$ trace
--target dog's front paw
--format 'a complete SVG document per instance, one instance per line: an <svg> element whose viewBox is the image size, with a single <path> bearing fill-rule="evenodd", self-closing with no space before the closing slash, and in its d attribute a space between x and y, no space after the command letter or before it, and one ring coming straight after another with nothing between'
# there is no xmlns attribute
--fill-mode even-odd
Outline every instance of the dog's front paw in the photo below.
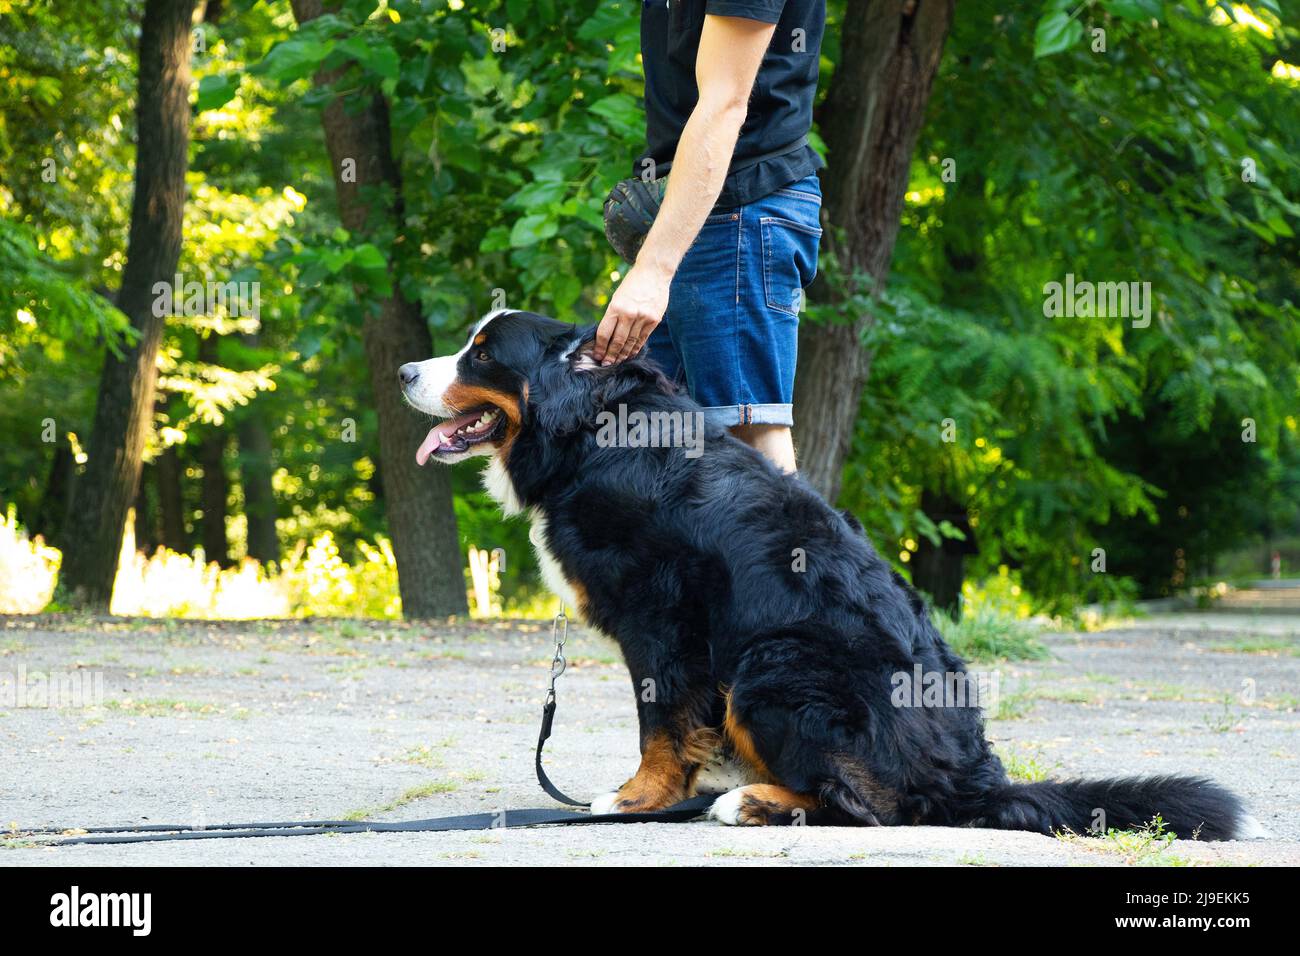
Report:
<svg viewBox="0 0 1300 956"><path fill-rule="evenodd" d="M621 793L618 790L600 795L592 800L590 811L593 815L601 815L622 812L616 807Z"/></svg>

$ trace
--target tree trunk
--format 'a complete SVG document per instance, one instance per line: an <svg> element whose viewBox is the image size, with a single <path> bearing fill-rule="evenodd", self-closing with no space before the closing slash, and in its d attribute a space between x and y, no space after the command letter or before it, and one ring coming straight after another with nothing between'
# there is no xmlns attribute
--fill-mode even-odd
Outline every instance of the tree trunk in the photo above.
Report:
<svg viewBox="0 0 1300 956"><path fill-rule="evenodd" d="M884 286L897 235L912 155L951 22L955 0L866 0L848 4L841 33L841 56L818 116L820 131L831 153L823 177L827 228L823 252L834 257L844 277L868 276L876 293ZM860 343L875 317L871 313L849 317L847 324L802 326L794 403L801 475L833 502L838 495L843 462L849 447L863 389L869 375L870 357Z"/></svg>
<svg viewBox="0 0 1300 956"><path fill-rule="evenodd" d="M151 555L157 548L157 537L153 512L150 506L148 494L148 477L154 469L149 463L143 463L141 471L141 477L137 485L137 493L134 503L134 534L136 550Z"/></svg>
<svg viewBox="0 0 1300 956"><path fill-rule="evenodd" d="M273 468L271 440L255 402L238 426L237 433L239 445L240 474L247 527L247 555L264 564L281 560L277 526L277 506L272 483Z"/></svg>
<svg viewBox="0 0 1300 956"><path fill-rule="evenodd" d="M206 562L216 562L223 568L231 565L226 529L227 505L229 493L229 484L225 469L224 460L227 437L225 432L215 428L200 442L198 458L203 472L200 489L200 498L203 515L201 540Z"/></svg>
<svg viewBox="0 0 1300 956"><path fill-rule="evenodd" d="M966 539L942 538L937 546L924 536L920 538L917 551L912 563L912 585L929 596L934 606L945 611L953 620L959 620L961 612L960 599L964 573L964 562L967 555L978 553L974 532L965 508L956 500L945 494L927 490L922 493L921 509L937 525L945 520L964 533Z"/></svg>
<svg viewBox="0 0 1300 956"><path fill-rule="evenodd" d="M198 446L198 460L203 472L200 487L200 507L202 511L201 542L207 562L215 562L224 568L231 564L226 526L229 492L229 484L224 461L228 435L223 425L211 425L204 432ZM219 365L218 352L220 337L216 332L210 332L200 339L197 356L200 363L207 365Z"/></svg>
<svg viewBox="0 0 1300 956"><path fill-rule="evenodd" d="M262 414L265 404L255 401L240 414L236 429L239 448L239 467L246 522L246 554L264 565L281 560L277 526L278 509L273 486L273 463L271 438ZM259 333L248 333L241 336L244 346L256 349L260 343Z"/></svg>
<svg viewBox="0 0 1300 956"><path fill-rule="evenodd" d="M170 446L162 451L155 462L155 475L158 493L161 533L161 544L170 550L182 554L188 553L189 547L185 524L181 475L183 471L177 446Z"/></svg>
<svg viewBox="0 0 1300 956"><path fill-rule="evenodd" d="M165 319L152 313L154 284L174 277L181 246L190 110L190 35L193 0L146 0L139 47L135 181L127 259L117 303L139 334L135 342L124 346L121 359L109 352L103 367L86 471L76 483L66 541L74 544L66 550L61 582L71 602L106 611L111 597L125 520L139 483L143 449L153 413L157 355Z"/></svg>
<svg viewBox="0 0 1300 956"><path fill-rule="evenodd" d="M61 436L55 448L42 500L32 527L34 532L43 535L46 541L63 549L62 531L65 525L69 501L69 492L75 480L75 460L70 443L65 437Z"/></svg>
<svg viewBox="0 0 1300 956"><path fill-rule="evenodd" d="M378 415L380 461L388 525L397 562L404 616L414 618L435 617L467 612L468 608L451 489L451 471L445 468L420 469L414 455L427 430L427 424L403 402L397 383L397 368L406 362L426 359L433 353L429 330L416 305L405 300L395 275L392 295L367 312L362 331L370 371L372 392ZM373 212L400 236L404 230L401 175L392 153L388 106L382 95L361 91L334 98L324 109L322 119L343 225L357 238L369 234L372 213L362 195L390 195L390 206ZM292 0L293 12L300 25L324 13L322 0ZM355 182L342 181L343 160L355 161ZM327 86L337 75L323 72L314 77L318 86Z"/></svg>

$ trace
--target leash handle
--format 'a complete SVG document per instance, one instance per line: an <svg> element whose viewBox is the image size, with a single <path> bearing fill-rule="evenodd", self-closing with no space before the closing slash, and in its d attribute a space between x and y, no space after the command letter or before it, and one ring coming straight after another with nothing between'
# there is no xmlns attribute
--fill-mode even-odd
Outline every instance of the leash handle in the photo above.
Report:
<svg viewBox="0 0 1300 956"><path fill-rule="evenodd" d="M555 651L551 667L549 686L543 705L541 722L535 756L535 770L539 784L548 795L559 802L575 807L588 808L590 804L570 797L553 784L545 772L542 761L544 747L552 732L555 712L557 707L556 696L556 682L568 666L564 653L564 646L567 639L567 613L562 601L561 608L552 625L552 635L555 645Z"/></svg>

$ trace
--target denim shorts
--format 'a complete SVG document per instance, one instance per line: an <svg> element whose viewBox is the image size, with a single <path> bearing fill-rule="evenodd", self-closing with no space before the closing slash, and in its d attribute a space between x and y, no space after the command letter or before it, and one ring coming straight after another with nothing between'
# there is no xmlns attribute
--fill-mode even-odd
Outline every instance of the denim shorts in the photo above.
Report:
<svg viewBox="0 0 1300 956"><path fill-rule="evenodd" d="M647 340L646 352L671 379L685 385L710 420L725 428L743 424L791 425L798 324L804 292L816 274L821 228L819 224L821 193L817 175L811 175L748 205L713 211L673 277L666 316Z"/></svg>

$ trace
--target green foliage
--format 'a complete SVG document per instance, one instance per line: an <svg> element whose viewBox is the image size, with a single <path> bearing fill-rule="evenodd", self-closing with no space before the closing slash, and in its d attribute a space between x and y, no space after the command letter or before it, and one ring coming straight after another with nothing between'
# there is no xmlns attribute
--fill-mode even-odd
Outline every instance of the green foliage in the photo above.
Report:
<svg viewBox="0 0 1300 956"><path fill-rule="evenodd" d="M1050 656L1037 637L1033 628L1020 621L992 611L977 611L963 616L960 622L955 622L944 614L936 613L933 620L945 640L957 653L967 660L981 662L1007 660L1041 659Z"/></svg>
<svg viewBox="0 0 1300 956"><path fill-rule="evenodd" d="M1047 659L1051 655L1039 638L1039 626L1027 620L1030 609L1028 598L1016 578L1003 566L980 587L968 582L962 588L962 616L956 621L939 611L932 612L932 621L949 645L966 660L976 662Z"/></svg>
<svg viewBox="0 0 1300 956"><path fill-rule="evenodd" d="M115 348L124 340L130 341L133 336L125 317L106 299L87 288L72 271L51 260L39 249L31 231L20 223L0 219L0 381L22 373L18 360L26 347L83 338L95 339L101 337Z"/></svg>
<svg viewBox="0 0 1300 956"><path fill-rule="evenodd" d="M1202 572L1243 537L1296 525L1300 340L1294 222L1300 190L1300 110L1295 79L1273 67L1295 38L1266 4L1230 23L1221 10L1196 3L1050 3L1039 20L989 3L959 10L918 148L889 286L878 304L853 296L846 312L875 311L872 372L846 472L843 499L887 543L938 534L918 505L923 489L943 492L967 509L979 549L966 568L978 580L1002 563L1018 569L1043 609L1058 613L1083 600L1115 600L1129 592L1125 576L1135 575L1149 594L1174 586L1175 549ZM1135 316L1047 317L1046 285L1069 274L1082 280L1151 283L1149 325ZM1060 14L1106 31L1105 53L1065 40ZM1242 419L1258 423L1258 442L1242 446ZM1098 548L1117 555L1104 574L1093 570ZM1192 498L1204 503L1190 520L1175 517ZM1150 540L1156 522L1166 540Z"/></svg>
<svg viewBox="0 0 1300 956"><path fill-rule="evenodd" d="M1297 311L1300 127L1294 2L1227 6L1192 0L1049 0L1023 11L987 0L959 4L912 169L892 271L879 297L825 255L822 270L840 305L812 307L807 322L844 323L870 311L872 371L845 470L843 496L887 556L906 568L920 541L968 540L967 579L1023 590L996 612L967 592L969 623L952 637L976 654L1024 653L1016 619L1036 609L1063 614L1080 602L1161 593L1212 573L1217 555L1261 536L1293 534L1300 520L1300 316ZM644 145L636 2L349 0L299 30L286 0L237 0L200 28L205 44L195 53L191 161L181 271L187 280L260 282L261 312L254 320L218 310L169 318L160 358L160 393L147 460L171 448L180 466L185 546L193 549L202 520L196 445L258 423L269 433L281 542L291 562L327 531L339 565L362 567L385 525L377 430L360 330L374 302L397 289L427 317L440 353L482 312L508 303L578 322L596 321L622 266L603 240L601 202ZM75 11L42 0L0 6L0 466L0 496L29 528L57 530L59 460L76 459L93 416L99 362L129 335L112 301L125 260L132 182L137 5L118 0ZM402 196L362 195L375 207L400 198L401 229L388 217L364 239L340 227L319 112L337 95L384 98ZM467 464L453 476L462 544L506 551L501 591L507 607L541 608L544 598L523 521L502 521ZM1149 325L1125 316L1047 317L1044 287L1066 278L1151 283ZM235 556L240 555L245 451L230 440L225 457ZM924 492L960 503L970 530L920 508ZM840 56L838 0L823 48L823 90ZM155 524L160 505L156 465L147 466L141 503ZM324 587L323 606L354 607ZM1107 553L1107 573L1093 572L1098 548ZM1248 418L1257 441L1239 440Z"/></svg>

